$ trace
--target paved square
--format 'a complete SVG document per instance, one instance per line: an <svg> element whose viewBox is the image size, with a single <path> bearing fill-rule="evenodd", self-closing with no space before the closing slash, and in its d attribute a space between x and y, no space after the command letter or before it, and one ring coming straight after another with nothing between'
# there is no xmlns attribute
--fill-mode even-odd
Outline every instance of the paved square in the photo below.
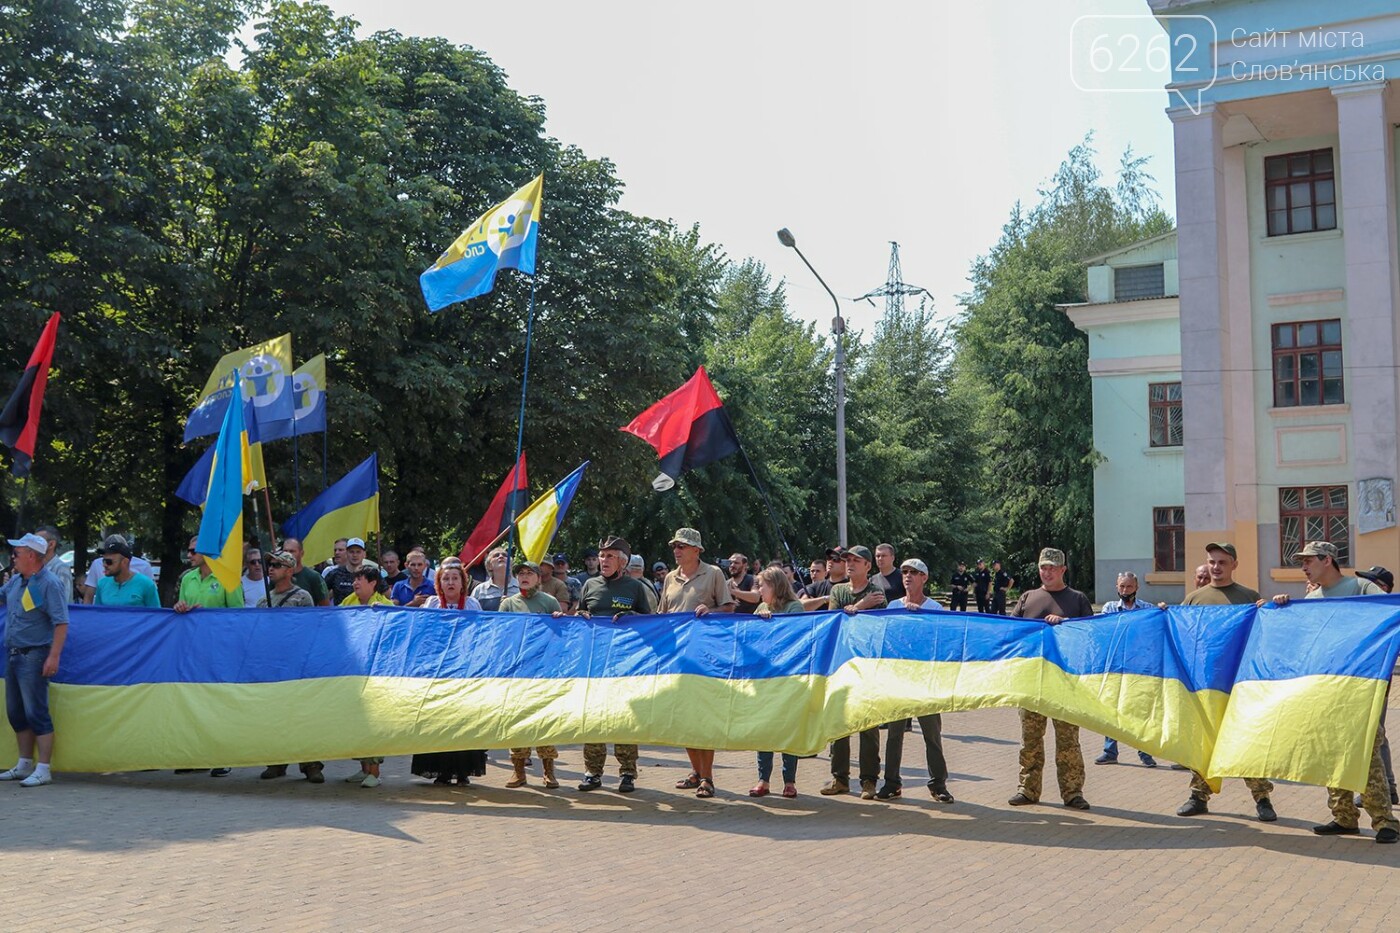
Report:
<svg viewBox="0 0 1400 933"><path fill-rule="evenodd" d="M751 753L721 753L717 760L718 798L705 802L671 786L687 772L682 750L643 748L640 790L629 798L607 790L584 795L572 789L582 767L579 748L562 749L561 790L543 791L536 766L529 788L507 790L509 766L498 751L478 787L443 789L409 776L406 757L387 761L384 786L372 791L342 782L355 763L332 762L324 786L311 786L296 776L260 782L257 769L237 769L227 778L154 772L102 776L62 774L47 788L0 785L4 859L0 864L0 892L11 928L162 930L231 926L243 930L473 929L500 930L677 929L1084 929L1395 929L1400 905L1400 846L1379 846L1363 838L1321 839L1307 829L1329 818L1323 789L1281 784L1273 798L1281 820L1260 825L1243 783L1228 780L1208 816L1184 820L1172 814L1187 795L1188 776L1165 766L1145 770L1125 747L1118 766L1088 767L1088 814L1053 804L1013 810L1019 723L1013 709L945 715L945 742L957 804L936 805L924 790L920 739L906 737L905 798L887 803L817 796L828 770L826 757L800 762L797 800L746 797L755 776ZM1083 732L1086 761L1098 755L1100 739Z"/></svg>

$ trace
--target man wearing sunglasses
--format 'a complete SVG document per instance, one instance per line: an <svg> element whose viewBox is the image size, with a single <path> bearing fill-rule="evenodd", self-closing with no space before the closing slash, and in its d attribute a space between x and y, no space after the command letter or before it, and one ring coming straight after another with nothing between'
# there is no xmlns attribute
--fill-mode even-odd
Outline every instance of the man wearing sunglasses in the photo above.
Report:
<svg viewBox="0 0 1400 933"><path fill-rule="evenodd" d="M160 608L159 596L155 582L144 575L135 573L131 566L132 554L130 547L123 538L114 536L105 542L100 551L104 576L97 583L94 595L94 606L138 606L150 608Z"/></svg>
<svg viewBox="0 0 1400 933"><path fill-rule="evenodd" d="M261 549L256 547L250 547L245 553L245 564L242 585L245 606L256 606L259 600L265 598L268 587L268 581L266 577L263 555Z"/></svg>
<svg viewBox="0 0 1400 933"><path fill-rule="evenodd" d="M172 608L178 613L185 613L197 608L242 608L244 604L242 587L230 590L221 586L204 556L196 551L197 535L189 540L187 554L191 568L182 575L179 582L177 601Z"/></svg>

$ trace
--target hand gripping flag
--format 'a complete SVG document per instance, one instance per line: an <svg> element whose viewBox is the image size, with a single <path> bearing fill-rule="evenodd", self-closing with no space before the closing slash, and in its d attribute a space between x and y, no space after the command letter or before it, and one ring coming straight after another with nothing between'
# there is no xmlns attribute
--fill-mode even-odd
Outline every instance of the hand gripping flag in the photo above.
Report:
<svg viewBox="0 0 1400 933"><path fill-rule="evenodd" d="M0 441L13 449L13 474L19 478L28 477L35 452L40 415L61 314L54 312L45 326L15 390L0 412Z"/></svg>
<svg viewBox="0 0 1400 933"><path fill-rule="evenodd" d="M291 382L291 389L294 419L276 422L268 429L261 431L261 440L266 441L326 431L327 415L326 387L327 383L325 354L320 354L306 362L294 372Z"/></svg>
<svg viewBox="0 0 1400 933"><path fill-rule="evenodd" d="M660 459L661 472L651 484L658 491L669 490L682 474L691 469L701 467L739 451L737 435L705 369L702 365L687 382L639 415L621 430L639 437L655 448Z"/></svg>
<svg viewBox="0 0 1400 933"><path fill-rule="evenodd" d="M469 566L493 542L509 527L512 514L519 515L528 500L528 485L526 471L526 455L522 451L519 461L503 481L486 512L470 534L460 552L460 560Z"/></svg>
<svg viewBox="0 0 1400 933"><path fill-rule="evenodd" d="M233 590L240 587L243 564L243 496L255 488L249 438L244 421L245 409L243 405L226 405L224 421L215 444L209 484L195 547L196 551L204 556L214 576L225 589ZM240 391L240 377L235 369L231 377L231 391L235 394Z"/></svg>
<svg viewBox="0 0 1400 933"><path fill-rule="evenodd" d="M577 490L589 461L585 462L527 508L515 522L522 550L529 560L538 562L544 557L558 530Z"/></svg>
<svg viewBox="0 0 1400 933"><path fill-rule="evenodd" d="M516 269L525 274L534 275L542 205L543 179L542 173L478 219L440 256L434 265L420 276L420 285L429 310L435 312L451 304L487 293L493 288L495 275L501 269Z"/></svg>
<svg viewBox="0 0 1400 933"><path fill-rule="evenodd" d="M252 418L247 425L259 441L291 435L290 424L294 414L292 386L292 345L290 333L253 346L226 354L216 365L187 421L183 441L187 443L194 438L217 433L220 429L231 392L231 373L236 369L240 374L244 399L252 403Z"/></svg>
<svg viewBox="0 0 1400 933"><path fill-rule="evenodd" d="M348 472L345 476L327 488L304 508L287 519L282 526L283 536L298 538L303 546L305 564L311 565L334 557L334 542L339 538L361 537L380 530L377 452Z"/></svg>

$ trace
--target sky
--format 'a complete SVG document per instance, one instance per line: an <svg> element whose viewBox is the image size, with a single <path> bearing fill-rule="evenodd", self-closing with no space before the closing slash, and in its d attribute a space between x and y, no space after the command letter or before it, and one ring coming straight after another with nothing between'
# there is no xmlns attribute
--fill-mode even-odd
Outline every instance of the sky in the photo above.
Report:
<svg viewBox="0 0 1400 933"><path fill-rule="evenodd" d="M1111 180L1126 146L1147 157L1168 213L1174 214L1170 125L1165 92L1129 93L1079 90L1071 70L1083 73L1087 22L1159 31L1152 21L1080 20L1085 14L1146 17L1147 0L970 0L955 4L940 1L716 0L703 5L614 0L540 0L527 6L421 0L326 0L334 11L359 21L364 35L390 28L406 35L438 35L482 51L507 73L512 88L545 101L548 135L614 162L625 188L620 206L636 214L699 225L703 236L735 259L754 257L788 287L789 306L797 316L826 325L834 312L830 299L775 232L789 227L803 253L839 297L852 328L870 330L881 308L846 301L885 284L892 240L899 243L904 282L930 290L940 319L956 315L972 260L991 249L1017 200L1030 205L1070 149L1092 130L1100 166Z"/></svg>

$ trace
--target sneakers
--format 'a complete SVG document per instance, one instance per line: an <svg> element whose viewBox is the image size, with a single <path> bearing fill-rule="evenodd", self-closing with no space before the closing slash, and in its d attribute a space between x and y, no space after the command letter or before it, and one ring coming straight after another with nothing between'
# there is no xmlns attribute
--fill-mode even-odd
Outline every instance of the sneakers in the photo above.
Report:
<svg viewBox="0 0 1400 933"><path fill-rule="evenodd" d="M1088 811L1091 809L1090 805L1082 795L1076 795L1064 803L1065 807L1081 811Z"/></svg>
<svg viewBox="0 0 1400 933"><path fill-rule="evenodd" d="M860 797L864 800L871 800L876 799L876 781L872 780L861 780L861 792Z"/></svg>
<svg viewBox="0 0 1400 933"><path fill-rule="evenodd" d="M1030 798L1024 793L1019 792L1008 800L1008 804L1012 806L1024 806L1037 804L1039 802Z"/></svg>
<svg viewBox="0 0 1400 933"><path fill-rule="evenodd" d="M585 774L583 778L577 786L578 790L584 792L596 790L602 788L602 781L600 776L589 774Z"/></svg>
<svg viewBox="0 0 1400 933"><path fill-rule="evenodd" d="M1380 830L1376 833L1375 842L1379 844L1394 844L1400 841L1400 833L1396 829L1387 827Z"/></svg>
<svg viewBox="0 0 1400 933"><path fill-rule="evenodd" d="M21 770L20 768L15 767L0 773L0 781L23 781L32 775L34 769Z"/></svg>
<svg viewBox="0 0 1400 933"><path fill-rule="evenodd" d="M1207 800L1193 796L1176 810L1177 816L1188 817L1195 816L1208 813Z"/></svg>
<svg viewBox="0 0 1400 933"><path fill-rule="evenodd" d="M820 794L827 796L843 795L850 791L849 781L833 778L830 782L819 790Z"/></svg>
<svg viewBox="0 0 1400 933"><path fill-rule="evenodd" d="M929 790L932 797L936 802L943 803L951 803L955 802L953 797L946 788L936 788L930 787Z"/></svg>
<svg viewBox="0 0 1400 933"><path fill-rule="evenodd" d="M19 782L21 787L34 787L51 784L52 782L51 772L41 772L37 770Z"/></svg>
<svg viewBox="0 0 1400 933"><path fill-rule="evenodd" d="M898 798L902 796L902 786L893 786L887 782L880 789L875 795L875 799L886 800L894 798Z"/></svg>
<svg viewBox="0 0 1400 933"><path fill-rule="evenodd" d="M369 776L368 772L361 770L349 776L344 779L346 783L362 783Z"/></svg>
<svg viewBox="0 0 1400 933"><path fill-rule="evenodd" d="M1256 801L1256 808L1259 821L1264 822L1273 822L1277 820L1277 814L1272 805L1270 799L1266 797Z"/></svg>
<svg viewBox="0 0 1400 933"><path fill-rule="evenodd" d="M1157 763L1153 757L1145 753L1139 752L1139 759L1143 767L1156 769Z"/></svg>
<svg viewBox="0 0 1400 933"><path fill-rule="evenodd" d="M1312 827L1312 832L1317 835L1324 836L1359 835L1360 831L1359 827L1344 827L1334 820L1325 824L1317 825Z"/></svg>
<svg viewBox="0 0 1400 933"><path fill-rule="evenodd" d="M372 774L367 774L359 785L363 788L375 788L381 785L381 781L380 777Z"/></svg>
<svg viewBox="0 0 1400 933"><path fill-rule="evenodd" d="M231 768L214 768L209 771L210 776L214 778L228 776L231 772Z"/></svg>
<svg viewBox="0 0 1400 933"><path fill-rule="evenodd" d="M1117 764L1118 760L1117 755L1105 752L1094 760L1094 764L1099 765Z"/></svg>
<svg viewBox="0 0 1400 933"><path fill-rule="evenodd" d="M635 791L635 777L630 774L621 774L618 789L618 793L631 793Z"/></svg>

